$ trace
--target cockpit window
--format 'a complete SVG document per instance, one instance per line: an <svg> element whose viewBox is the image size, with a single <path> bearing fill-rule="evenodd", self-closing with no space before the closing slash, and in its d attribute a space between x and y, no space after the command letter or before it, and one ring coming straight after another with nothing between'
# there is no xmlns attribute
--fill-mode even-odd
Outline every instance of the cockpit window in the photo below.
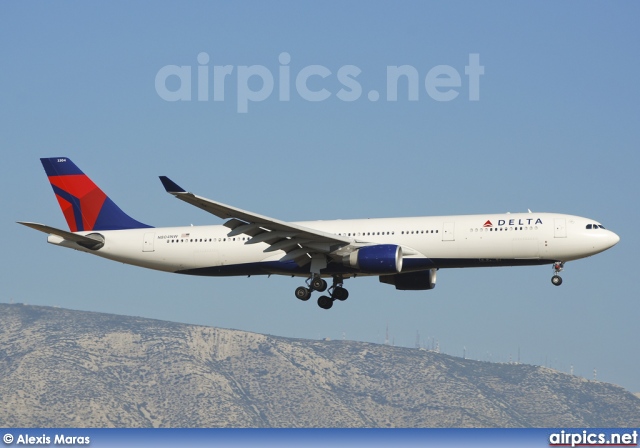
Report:
<svg viewBox="0 0 640 448"><path fill-rule="evenodd" d="M605 229L604 226L600 225L597 226L601 229Z"/></svg>
<svg viewBox="0 0 640 448"><path fill-rule="evenodd" d="M588 224L586 227L586 229L592 229L592 224Z"/></svg>

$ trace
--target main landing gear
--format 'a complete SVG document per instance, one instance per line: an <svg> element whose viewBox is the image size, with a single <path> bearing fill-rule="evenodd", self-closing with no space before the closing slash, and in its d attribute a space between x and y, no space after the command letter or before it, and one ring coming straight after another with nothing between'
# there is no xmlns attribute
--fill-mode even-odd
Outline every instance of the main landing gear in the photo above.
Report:
<svg viewBox="0 0 640 448"><path fill-rule="evenodd" d="M319 276L315 276L307 279L306 282L308 286L306 287L300 287L296 288L295 293L296 298L303 301L307 301L311 297L311 293L315 290L321 292L325 291L327 288L327 282Z"/></svg>
<svg viewBox="0 0 640 448"><path fill-rule="evenodd" d="M318 298L318 306L324 309L329 309L332 307L335 300L343 301L348 298L348 291L343 286L343 278L339 276L334 276L332 285L328 290L329 295L323 295ZM308 287L298 287L295 291L296 298L303 301L308 301L313 291L324 292L327 288L327 282L320 277L316 275L306 280Z"/></svg>
<svg viewBox="0 0 640 448"><path fill-rule="evenodd" d="M563 271L564 267L564 262L557 262L553 264L553 266L554 274L551 279L552 284L556 286L560 286L561 285L563 280L562 279L558 274L559 272Z"/></svg>

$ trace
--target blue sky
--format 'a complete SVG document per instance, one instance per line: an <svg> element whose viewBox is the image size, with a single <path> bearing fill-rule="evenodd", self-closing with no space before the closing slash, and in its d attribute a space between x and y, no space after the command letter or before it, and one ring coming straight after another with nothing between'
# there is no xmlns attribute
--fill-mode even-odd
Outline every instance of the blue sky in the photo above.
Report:
<svg viewBox="0 0 640 448"><path fill-rule="evenodd" d="M139 316L301 338L324 338L384 342L386 327L394 344L414 347L418 331L423 344L438 344L443 353L483 360L523 362L547 366L592 379L596 368L598 378L640 393L637 323L640 312L635 275L637 266L640 111L638 4L631 2L405 2L398 4L362 2L268 2L40 3L3 2L0 8L0 143L4 160L0 167L5 190L1 223L4 240L1 300ZM538 211L569 213L596 219L622 237L617 247L595 257L567 264L560 289L550 285L551 267L440 270L436 290L403 293L372 278L347 281L351 297L328 312L296 300L292 292L301 281L285 277L197 278L148 271L47 245L45 236L14 223L23 219L61 227L66 226L38 159L53 156L69 156L123 209L140 221L156 226L219 224L220 220L167 195L156 176L166 174L186 189L229 204L285 220L299 220ZM247 113L237 113L240 66L264 66L274 77L275 91L263 101L249 102ZM211 57L207 67L231 65L223 101L197 101L197 56L203 52ZM156 74L169 65L193 67L192 101L164 101L155 86ZM461 74L456 99L438 102L428 95L424 81L431 69L445 65ZM412 65L420 77L418 101L407 101L406 84L400 84L398 101L386 100L386 67ZM305 67L323 65L332 74L308 79L310 90L326 89L332 94L325 101L307 101L296 91L295 78ZM337 73L343 66L356 66L362 94L356 101L340 101ZM469 101L469 77L464 74L471 54L480 55L479 101ZM291 100L279 101L280 54L290 54ZM255 76L247 86L256 91L263 85ZM175 76L165 83L170 90L180 87ZM371 89L381 93L378 102L367 98Z"/></svg>

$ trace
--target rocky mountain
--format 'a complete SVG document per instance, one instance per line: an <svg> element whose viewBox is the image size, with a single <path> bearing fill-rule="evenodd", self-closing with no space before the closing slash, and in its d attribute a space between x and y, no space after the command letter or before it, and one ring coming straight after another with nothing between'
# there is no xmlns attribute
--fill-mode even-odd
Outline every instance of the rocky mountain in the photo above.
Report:
<svg viewBox="0 0 640 448"><path fill-rule="evenodd" d="M0 304L0 426L10 427L640 427L640 399L616 385L588 380L537 366L472 361L423 350L348 341L319 341L283 338L233 330L196 326L132 317L33 306Z"/></svg>

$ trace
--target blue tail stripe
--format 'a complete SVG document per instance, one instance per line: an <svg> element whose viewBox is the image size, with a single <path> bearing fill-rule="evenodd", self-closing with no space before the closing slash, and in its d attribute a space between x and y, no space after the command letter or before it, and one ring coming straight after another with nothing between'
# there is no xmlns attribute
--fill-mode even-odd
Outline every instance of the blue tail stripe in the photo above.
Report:
<svg viewBox="0 0 640 448"><path fill-rule="evenodd" d="M48 177L51 176L74 175L80 174L84 174L71 160L65 157L55 157L51 158L42 158L40 159Z"/></svg>
<svg viewBox="0 0 640 448"><path fill-rule="evenodd" d="M107 196L94 226L94 230L118 230L140 228L153 228L153 226L144 224L132 218L126 214Z"/></svg>
<svg viewBox="0 0 640 448"><path fill-rule="evenodd" d="M76 225L77 231L83 231L84 229L82 218L81 208L79 199L67 192L54 185L51 185L53 189L55 194L59 196L71 204L73 209L74 218Z"/></svg>

